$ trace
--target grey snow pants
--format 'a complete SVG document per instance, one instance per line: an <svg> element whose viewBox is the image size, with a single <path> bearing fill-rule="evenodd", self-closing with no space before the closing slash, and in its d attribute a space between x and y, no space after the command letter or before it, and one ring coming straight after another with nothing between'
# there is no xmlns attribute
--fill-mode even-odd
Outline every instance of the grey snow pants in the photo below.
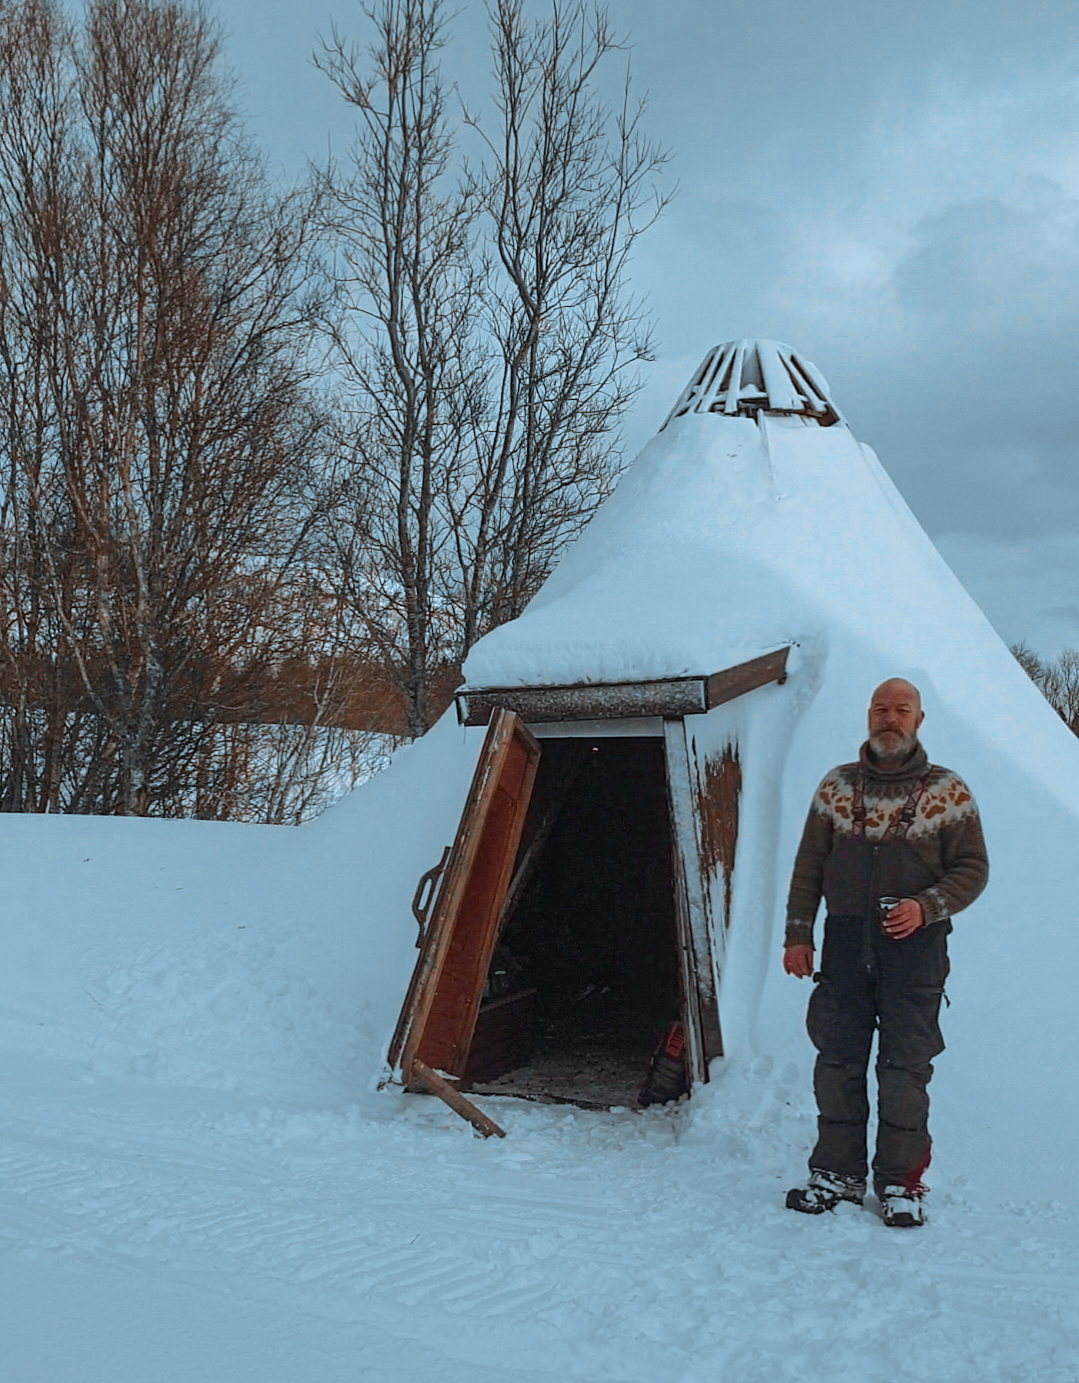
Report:
<svg viewBox="0 0 1079 1383"><path fill-rule="evenodd" d="M863 1178L867 1177L868 1063L875 1030L879 1035L877 1060L878 1122L872 1181L878 1196L885 1185L916 1183L929 1162L931 1142L928 1130L928 1085L933 1070L932 1059L945 1049L937 1017L948 971L947 942L950 922L931 925L898 942L884 935L873 919L828 915L820 968L809 1004L806 1027L818 1053L813 1080L818 1107L818 1140L809 1161L809 1167Z"/></svg>

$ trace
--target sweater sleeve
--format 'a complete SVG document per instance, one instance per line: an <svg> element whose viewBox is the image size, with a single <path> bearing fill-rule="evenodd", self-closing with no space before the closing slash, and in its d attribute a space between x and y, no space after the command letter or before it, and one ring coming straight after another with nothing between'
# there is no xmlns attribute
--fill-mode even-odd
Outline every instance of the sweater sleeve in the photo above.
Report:
<svg viewBox="0 0 1079 1383"><path fill-rule="evenodd" d="M941 856L944 872L934 885L916 896L922 907L926 925L946 920L971 904L985 888L988 879L989 865L979 814L970 795L970 807L959 819L944 826L941 833ZM969 789L958 779L960 788L969 795Z"/></svg>
<svg viewBox="0 0 1079 1383"><path fill-rule="evenodd" d="M814 923L823 892L824 862L831 850L833 826L830 814L824 805L818 788L811 805L795 860L788 898L785 946L804 944L812 946Z"/></svg>

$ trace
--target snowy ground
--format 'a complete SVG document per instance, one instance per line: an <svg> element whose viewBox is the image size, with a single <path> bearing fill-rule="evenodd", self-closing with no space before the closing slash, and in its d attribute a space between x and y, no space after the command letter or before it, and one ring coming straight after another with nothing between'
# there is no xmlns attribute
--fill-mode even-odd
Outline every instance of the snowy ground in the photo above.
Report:
<svg viewBox="0 0 1079 1383"><path fill-rule="evenodd" d="M1074 1196L1073 1049L1037 1035L1071 1030L1066 913L1056 915L1053 946L1015 947L1008 918L987 913L956 929L947 1041L933 1086L938 1136L929 1227L887 1231L869 1206L811 1220L783 1209L783 1192L802 1177L813 1130L809 1048L800 1021L809 987L776 975L775 1006L788 1016L791 1036L771 1048L785 1055L736 1057L686 1104L637 1114L484 1100L509 1137L484 1141L435 1099L372 1089L415 954L408 899L461 811L451 755L469 772L476 748L446 733L309 827L281 828L99 818L0 816L6 902L0 946L0 1383L533 1383L565 1379L641 1383L1074 1383L1079 1375L1079 1201ZM977 1096L989 1060L1003 1097L992 1111ZM420 781L427 811L416 821L401 810Z"/></svg>
<svg viewBox="0 0 1079 1383"><path fill-rule="evenodd" d="M348 1105L168 1085L136 1075L93 1075L85 1064L8 1052L4 1056L0 1134L0 1294L6 1306L0 1368L5 1383L281 1383L296 1379L530 1383L548 1379L730 1381L1008 1380L1071 1383L1079 1374L1079 1235L1075 1210L1040 1202L996 1204L941 1168L934 1179L932 1224L921 1232L886 1231L869 1206L811 1220L783 1210L781 1193L800 1173L812 1125L803 1082L793 1068L775 1073L762 1060L731 1072L688 1106L608 1114L498 1100L486 1102L510 1136L484 1142L434 1099L383 1094Z"/></svg>

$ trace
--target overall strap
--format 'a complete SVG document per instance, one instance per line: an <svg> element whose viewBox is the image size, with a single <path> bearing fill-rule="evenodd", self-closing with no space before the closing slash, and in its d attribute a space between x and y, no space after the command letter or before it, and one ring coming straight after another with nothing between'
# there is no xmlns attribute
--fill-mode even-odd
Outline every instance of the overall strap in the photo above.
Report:
<svg viewBox="0 0 1079 1383"><path fill-rule="evenodd" d="M866 810L864 802L864 779L862 773L857 773L853 783L852 803L853 839L858 840L864 838L865 828Z"/></svg>
<svg viewBox="0 0 1079 1383"><path fill-rule="evenodd" d="M882 837L882 842L891 836L896 840L904 840L915 818L919 802L927 787L931 775L931 771L921 777L915 784L901 809L893 814Z"/></svg>
<svg viewBox="0 0 1079 1383"><path fill-rule="evenodd" d="M932 768L915 783L903 805L893 813L881 837L881 843L890 839L903 840L911 828L917 812L918 805L928 785L932 773ZM866 809L864 799L864 776L860 773L855 776L852 793L852 805L853 839L864 839L865 831Z"/></svg>

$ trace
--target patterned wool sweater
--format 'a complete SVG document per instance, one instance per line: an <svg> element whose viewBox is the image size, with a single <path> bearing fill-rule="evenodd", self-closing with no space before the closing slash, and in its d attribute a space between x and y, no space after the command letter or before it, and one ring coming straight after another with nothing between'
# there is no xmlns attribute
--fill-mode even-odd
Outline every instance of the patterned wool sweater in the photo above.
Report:
<svg viewBox="0 0 1079 1383"><path fill-rule="evenodd" d="M814 920L823 894L830 914L859 914L875 904L871 871L877 864L870 858L877 853L889 858L891 873L876 880L880 893L917 897L928 925L943 922L967 906L982 892L988 877L988 861L979 815L971 791L959 776L945 768L929 764L920 744L900 767L888 771L872 760L866 743L857 763L840 765L825 776L814 796L793 869L787 912L785 945L812 944ZM923 777L927 779L904 842L875 852L872 847L895 837L897 827L889 825L909 801L912 790ZM854 849L856 784L861 777L866 850Z"/></svg>

